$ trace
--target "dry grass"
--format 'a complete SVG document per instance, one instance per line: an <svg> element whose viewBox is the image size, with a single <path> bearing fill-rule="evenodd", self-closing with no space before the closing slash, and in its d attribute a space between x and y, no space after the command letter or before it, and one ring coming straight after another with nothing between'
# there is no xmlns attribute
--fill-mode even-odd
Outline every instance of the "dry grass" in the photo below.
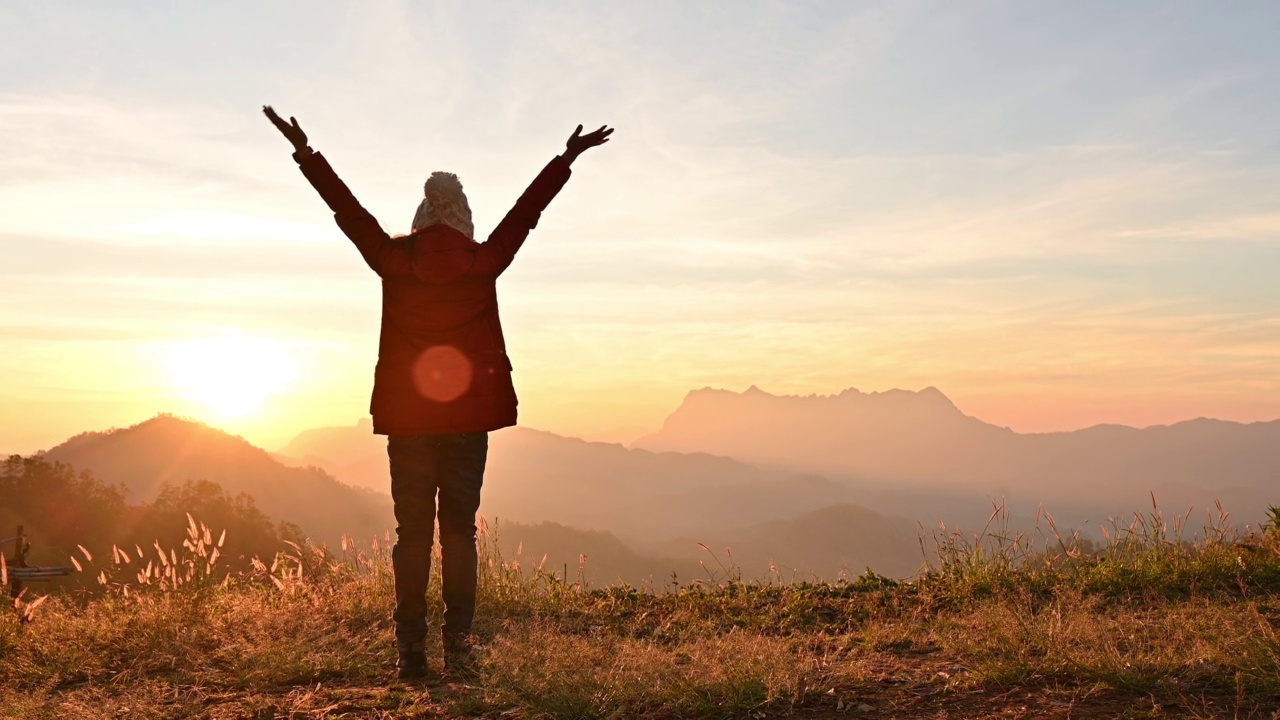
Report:
<svg viewBox="0 0 1280 720"><path fill-rule="evenodd" d="M474 685L404 685L393 681L392 586L385 537L362 549L346 542L337 554L304 547L238 576L218 572L212 535L192 521L189 547L83 559L85 574L102 578L94 596L23 597L15 611L0 612L0 718L472 717L597 719L695 717L1229 717L1280 718L1280 538L1272 531L1242 538L1223 533L1190 543L1134 532L1089 555L1064 541L1060 553L1035 552L1021 541L942 535L931 572L908 584L873 575L833 585L746 584L728 579L656 594L619 586L590 591L504 561L487 532L484 536L478 626L482 675ZM156 571L162 552L173 572ZM154 572L137 577L146 560Z"/></svg>
<svg viewBox="0 0 1280 720"><path fill-rule="evenodd" d="M496 637L485 652L485 705L514 708L529 716L594 718L673 714L684 717L733 717L790 700L812 663L793 641L731 631L720 637L696 638L674 646L607 633L580 636L555 628L518 627Z"/></svg>
<svg viewBox="0 0 1280 720"><path fill-rule="evenodd" d="M1082 596L1077 590L1067 590L1045 603L1025 598L986 602L973 612L956 617L938 632L944 646L963 657L989 682L1010 686L1060 681L1099 685L1143 693L1174 692L1185 688L1236 693L1257 697L1280 695L1280 646L1276 629L1280 624L1280 605L1273 601L1210 601L1201 599L1136 607L1108 607L1098 599Z"/></svg>

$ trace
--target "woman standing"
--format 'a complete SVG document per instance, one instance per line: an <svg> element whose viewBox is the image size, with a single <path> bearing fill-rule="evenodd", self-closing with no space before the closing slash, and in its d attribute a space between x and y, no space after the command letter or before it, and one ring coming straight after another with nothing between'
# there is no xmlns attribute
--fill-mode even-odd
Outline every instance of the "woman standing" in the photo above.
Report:
<svg viewBox="0 0 1280 720"><path fill-rule="evenodd" d="M476 593L477 561L475 516L478 509L490 431L516 424L517 403L499 317L495 282L514 257L545 208L569 179L572 162L586 150L606 143L613 130L604 126L583 136L580 124L566 143L566 150L548 163L484 242L475 241L470 208L457 176L437 171L428 179L409 236L392 239L356 199L321 154L313 151L295 118L286 123L267 105L263 112L294 146L293 158L334 214L336 223L382 280L382 315L378 357L370 410L375 434L387 435L397 539L393 552L396 600L394 616L401 678L426 676L426 594L437 513L441 540L444 617L442 640L445 672L458 678L474 674L471 635Z"/></svg>

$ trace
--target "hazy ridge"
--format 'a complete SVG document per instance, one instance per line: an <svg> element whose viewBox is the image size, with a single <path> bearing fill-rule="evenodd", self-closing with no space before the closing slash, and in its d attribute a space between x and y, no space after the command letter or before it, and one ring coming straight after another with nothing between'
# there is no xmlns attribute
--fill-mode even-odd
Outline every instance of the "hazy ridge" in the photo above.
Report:
<svg viewBox="0 0 1280 720"><path fill-rule="evenodd" d="M337 546L343 533L362 538L384 533L392 517L390 496L345 484L318 467L288 467L244 439L192 420L162 415L130 427L78 435L44 453L47 459L90 471L104 483L123 485L126 499L137 502L153 501L165 484L180 485L190 480L210 480L232 495L244 493L253 498L259 510L275 520L286 520L298 524L311 538Z"/></svg>
<svg viewBox="0 0 1280 720"><path fill-rule="evenodd" d="M1123 518L1148 505L1153 491L1171 515L1221 499L1239 522L1254 522L1266 507L1280 462L1280 422L1247 425L1203 419L1147 429L1100 426L1070 433L1020 434L965 415L936 388L868 394L849 389L835 396L779 397L753 387L742 393L707 389L691 392L659 431L632 446L585 441L521 427L492 432L481 513L500 527L502 552L576 573L580 554L587 557L586 577L593 582L660 582L672 572L686 579L735 563L745 576L832 577L865 569L903 578L921 566L919 535L944 520L950 527L981 527L997 498L1009 498L1012 526L1028 529L1042 503L1063 525L1095 528L1110 516ZM133 500L151 500L162 485L208 478L232 494L247 493L271 519L296 522L309 536L334 546L342 533L365 539L393 529L384 437L373 435L367 419L349 426L307 429L274 455L207 425L163 415L129 428L79 435L48 451L47 458L90 470L102 481L123 484Z"/></svg>
<svg viewBox="0 0 1280 720"><path fill-rule="evenodd" d="M639 439L633 446L658 451L688 452L695 449L760 465L816 473L853 482L862 489L862 502L918 517L972 515L974 501L992 497L1007 497L1014 508L1029 515L1041 504L1073 519L1073 523L1098 522L1110 515L1122 516L1149 505L1152 492L1166 509L1181 512L1189 506L1211 507L1216 499L1244 518L1255 522L1280 483L1280 420L1246 424L1202 418L1143 429L1107 424L1069 432L1023 434L965 415L938 389L863 393L851 388L833 396L776 396L753 387L741 393L707 388L691 392L658 432Z"/></svg>
<svg viewBox="0 0 1280 720"><path fill-rule="evenodd" d="M580 555L587 555L586 577L592 582L663 583L674 571L683 582L709 574L702 567L716 568L729 561L724 549L736 547L733 558L747 577L765 576L775 561L803 576L816 572L826 578L872 565L882 572L906 576L919 564L913 543L892 543L892 552L867 551L886 544L872 536L893 526L892 537L914 539L914 523L902 518L884 518L868 508L853 506L851 488L816 476L763 470L729 459L703 454L654 453L605 443L591 443L522 427L493 433L481 513L499 526L503 551L554 567L577 569ZM234 494L246 492L271 519L296 522L308 536L334 547L343 533L360 539L381 536L394 527L388 494L348 485L317 465L327 459L308 451L309 467L292 467L243 439L197 422L161 415L129 428L82 434L48 451L45 457L91 471L106 483L122 483L135 501L152 499L162 485L205 478ZM306 432L302 439L320 440L316 449L341 450L330 457L336 465L346 456L367 462L369 474L385 474L385 439L359 425ZM783 544L786 526L820 527L807 514L823 509L829 543L808 543L809 551Z"/></svg>

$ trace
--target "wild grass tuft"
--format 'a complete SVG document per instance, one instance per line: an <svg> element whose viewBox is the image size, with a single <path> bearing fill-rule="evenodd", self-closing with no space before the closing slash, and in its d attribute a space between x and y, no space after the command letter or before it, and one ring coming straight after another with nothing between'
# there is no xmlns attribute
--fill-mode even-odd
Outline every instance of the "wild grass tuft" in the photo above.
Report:
<svg viewBox="0 0 1280 720"><path fill-rule="evenodd" d="M1114 520L1102 528L1102 544L1081 537L1080 532L1061 533L1049 512L1040 511L1034 532L1011 532L1007 507L996 503L986 527L974 534L947 530L944 526L931 535L933 544L926 570L914 585L939 602L966 602L1020 590L1042 595L1067 587L1113 599L1217 597L1246 597L1256 591L1271 592L1280 588L1280 535L1265 530L1261 533L1237 529L1219 504L1196 533L1189 532L1190 511L1169 521L1152 498L1152 511L1136 514L1126 523Z"/></svg>

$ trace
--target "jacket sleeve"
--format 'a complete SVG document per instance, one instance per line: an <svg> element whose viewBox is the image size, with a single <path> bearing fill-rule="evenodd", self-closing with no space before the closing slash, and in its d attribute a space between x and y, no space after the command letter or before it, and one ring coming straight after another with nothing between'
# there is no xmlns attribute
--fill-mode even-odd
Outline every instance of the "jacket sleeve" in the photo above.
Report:
<svg viewBox="0 0 1280 720"><path fill-rule="evenodd" d="M542 213L567 182L571 174L570 166L560 157L556 156L543 169L477 251L473 272L498 276L508 267L530 232L535 227Z"/></svg>
<svg viewBox="0 0 1280 720"><path fill-rule="evenodd" d="M306 157L298 159L300 170L334 213L337 224L342 231L355 245L369 266L381 276L406 271L411 263L408 251L402 244L393 242L374 217L362 207L348 188L320 153L313 153Z"/></svg>

